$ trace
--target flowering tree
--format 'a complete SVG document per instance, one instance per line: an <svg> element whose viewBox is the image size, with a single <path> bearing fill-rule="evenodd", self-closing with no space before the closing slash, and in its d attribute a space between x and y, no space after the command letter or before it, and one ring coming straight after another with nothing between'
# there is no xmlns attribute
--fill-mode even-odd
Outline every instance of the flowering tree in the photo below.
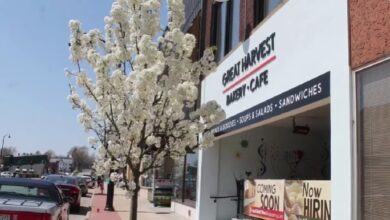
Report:
<svg viewBox="0 0 390 220"><path fill-rule="evenodd" d="M118 0L113 3L110 16L105 17L105 29L103 33L96 29L86 32L81 29L80 22L73 20L69 22L71 32L70 43L70 58L76 65L76 71L66 70L67 74L76 78L75 87L71 86L71 93L68 98L74 108L80 111L79 120L86 130L94 132L94 137L89 141L99 147L95 167L98 172L104 172L108 170L128 166L132 173L131 202L131 219L136 220L140 176L149 170L161 166L164 158L184 155L187 149L211 146L214 136L209 129L225 118L224 112L216 102L208 102L195 111L189 112L198 99L200 78L212 71L216 67L212 49L205 50L204 55L199 61L193 62L190 57L197 41L193 35L183 33L180 28L184 20L184 6L182 0L168 0L168 27L162 34L160 27L160 0ZM84 68L93 70L88 74Z"/></svg>

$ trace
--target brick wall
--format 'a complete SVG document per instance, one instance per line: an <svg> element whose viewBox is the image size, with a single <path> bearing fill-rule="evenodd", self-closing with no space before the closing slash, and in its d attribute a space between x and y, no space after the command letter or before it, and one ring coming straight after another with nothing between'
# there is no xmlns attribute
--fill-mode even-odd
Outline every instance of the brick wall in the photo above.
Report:
<svg viewBox="0 0 390 220"><path fill-rule="evenodd" d="M351 47L350 52L352 69L360 67L385 57L390 56L390 0L349 0L350 8L350 32L351 42L350 40Z"/></svg>
<svg viewBox="0 0 390 220"><path fill-rule="evenodd" d="M194 19L192 22L192 24L188 30L187 32L193 34L196 38L196 46L193 51L192 56L192 60L196 61L197 60L199 59L202 54L201 43L201 33L202 33L200 29L201 29L201 15L199 12L198 14Z"/></svg>
<svg viewBox="0 0 390 220"><path fill-rule="evenodd" d="M253 15L254 11L253 9L255 0L241 0L240 3L240 41L244 41L245 39L249 38L250 34L254 27L254 19Z"/></svg>
<svg viewBox="0 0 390 220"><path fill-rule="evenodd" d="M211 42L211 37L212 19L212 12L213 0L203 0L202 15L204 18L202 19L205 19L203 36L204 38L204 47L206 48L210 46Z"/></svg>

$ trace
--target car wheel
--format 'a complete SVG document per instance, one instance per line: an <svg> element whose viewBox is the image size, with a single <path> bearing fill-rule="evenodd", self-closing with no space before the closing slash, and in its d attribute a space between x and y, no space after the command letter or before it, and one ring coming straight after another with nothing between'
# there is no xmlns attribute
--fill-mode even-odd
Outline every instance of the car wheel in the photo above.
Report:
<svg viewBox="0 0 390 220"><path fill-rule="evenodd" d="M78 204L73 207L73 211L77 213L79 212L81 207L80 204Z"/></svg>

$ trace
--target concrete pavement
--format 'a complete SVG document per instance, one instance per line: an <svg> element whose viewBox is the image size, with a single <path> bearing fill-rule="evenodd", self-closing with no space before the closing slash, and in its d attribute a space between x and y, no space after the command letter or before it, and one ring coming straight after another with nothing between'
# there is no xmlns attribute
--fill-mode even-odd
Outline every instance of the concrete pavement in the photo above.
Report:
<svg viewBox="0 0 390 220"><path fill-rule="evenodd" d="M86 220L87 218L87 214L90 210L91 202L92 193L87 193L89 194L85 197L82 197L81 200L81 206L80 211L76 213L77 212L71 212L69 218L71 220ZM91 191L91 189L88 190Z"/></svg>
<svg viewBox="0 0 390 220"><path fill-rule="evenodd" d="M141 220L189 220L189 219L177 214L171 212L170 208L160 207L154 207L147 199L147 193L141 189L138 206L138 219ZM130 206L130 200L126 195L126 191L119 188L115 188L114 206L121 219L122 220L129 220L130 218L129 214Z"/></svg>
<svg viewBox="0 0 390 220"><path fill-rule="evenodd" d="M91 210L89 218L91 220L121 220L117 212L112 212L104 211L105 206L106 202L106 192L107 186L105 186L103 194L100 193L100 189L98 187L93 190L94 194L92 197L92 201Z"/></svg>
<svg viewBox="0 0 390 220"><path fill-rule="evenodd" d="M106 200L106 191L102 194L100 194L100 191L97 187L94 192L90 216L90 220L130 220L130 199L126 195L126 191L119 188L115 188L114 203L115 212L108 212L104 211ZM170 208L162 207L155 207L147 200L147 196L146 191L141 190L139 198L138 211L138 219L141 220L189 220L189 219L180 215L171 212Z"/></svg>

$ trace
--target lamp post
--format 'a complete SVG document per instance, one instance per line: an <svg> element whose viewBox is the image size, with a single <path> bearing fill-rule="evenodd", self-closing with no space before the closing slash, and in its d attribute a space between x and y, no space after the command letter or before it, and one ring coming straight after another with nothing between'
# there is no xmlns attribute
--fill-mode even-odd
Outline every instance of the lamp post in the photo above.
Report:
<svg viewBox="0 0 390 220"><path fill-rule="evenodd" d="M107 189L106 202L105 211L115 211L115 208L113 207L114 193L114 183L111 179L111 175L113 171L114 170L110 169L109 176L109 181L107 185Z"/></svg>
<svg viewBox="0 0 390 220"><path fill-rule="evenodd" d="M2 145L0 153L0 157L2 158L3 156L3 152L2 154L5 140L6 137L11 138L10 134L6 134L4 135L3 136L2 141Z"/></svg>
<svg viewBox="0 0 390 220"><path fill-rule="evenodd" d="M107 185L107 189L106 202L105 211L115 211L115 209L113 205L114 195L114 183L111 179L111 174L113 173L113 169L110 169L109 176L109 181Z"/></svg>
<svg viewBox="0 0 390 220"><path fill-rule="evenodd" d="M5 140L6 137L11 138L10 134L9 133L4 135L3 134L2 143L0 154L1 169L5 168L4 167L3 153L3 149Z"/></svg>

